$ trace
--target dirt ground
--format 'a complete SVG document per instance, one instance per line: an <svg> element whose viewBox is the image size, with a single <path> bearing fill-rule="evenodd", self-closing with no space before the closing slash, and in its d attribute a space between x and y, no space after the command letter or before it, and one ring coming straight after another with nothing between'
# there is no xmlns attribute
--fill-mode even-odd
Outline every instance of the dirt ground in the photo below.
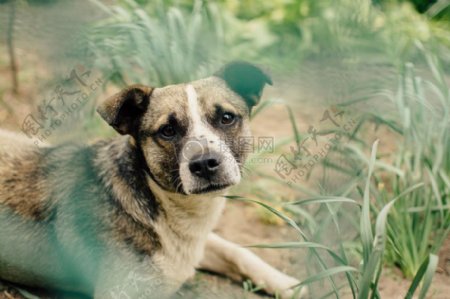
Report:
<svg viewBox="0 0 450 299"><path fill-rule="evenodd" d="M254 205L234 201L228 203L224 213L216 230L219 234L230 240L242 245L246 245L298 240L297 235L288 226L280 224L267 224ZM319 86L327 78L322 78L319 73L310 70L296 78L274 80L276 85L267 89L264 98L282 98L292 105L298 124L299 131L306 133L309 126L321 117L328 98L334 94L333 86L325 88L310 88L314 86ZM255 299L268 297L263 294L255 294L244 291L242 284L233 282L226 278L212 274L201 272L187 282L181 290L176 294L175 298L221 298L238 299L242 298ZM265 110L252 121L252 128L255 136L275 136L278 141L292 135L291 126L287 112L283 106L279 105ZM4 85L0 84L1 97L0 104L0 121L1 127L16 128L20 125L20 119L33 109L27 99L33 96L33 87L25 86L23 91L18 100L7 91ZM304 266L306 255L305 251L262 249L252 249L265 260L280 269L302 280L306 278L306 271ZM450 298L450 239L447 240L440 253L440 266L434 278L428 298L441 299ZM385 269L380 284L381 297L392 299L403 298L410 282L402 278L398 271L394 269ZM14 299L23 297L15 289L5 285L1 294L0 298ZM381 139L381 144L388 150L395 148L394 140L390 139L382 131L377 133ZM0 69L0 77L7 79L8 75L6 69ZM250 186L259 182L244 180L243 184ZM25 74L23 76L33 77L35 81L39 74ZM273 171L273 163L265 167L269 171ZM39 294L43 299L50 296ZM314 180L307 183L314 185ZM280 193L285 191L280 187ZM347 294L344 298L351 298Z"/></svg>

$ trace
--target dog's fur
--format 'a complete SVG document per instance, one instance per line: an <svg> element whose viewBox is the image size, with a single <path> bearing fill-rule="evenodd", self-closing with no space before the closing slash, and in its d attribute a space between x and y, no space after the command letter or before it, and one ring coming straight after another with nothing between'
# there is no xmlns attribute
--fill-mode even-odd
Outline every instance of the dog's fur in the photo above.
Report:
<svg viewBox="0 0 450 299"><path fill-rule="evenodd" d="M88 145L73 145L35 147L26 139L5 131L0 131L0 279L26 285L75 291L99 298L113 298L125 293L130 298L163 298L169 296L199 268L221 273L238 280L248 277L271 293L279 292L286 297L293 293L290 288L299 281L277 271L247 250L220 238L212 232L224 206L223 195L227 187L239 183L245 155L236 141L240 136L250 136L248 122L251 109L259 101L264 84L272 82L258 67L242 62L228 64L212 77L189 83L156 88L134 85L109 98L99 106L98 111L105 121L124 136ZM191 163L210 157L212 173L205 176L204 168L194 168ZM235 116L231 125L225 120L224 112Z"/></svg>

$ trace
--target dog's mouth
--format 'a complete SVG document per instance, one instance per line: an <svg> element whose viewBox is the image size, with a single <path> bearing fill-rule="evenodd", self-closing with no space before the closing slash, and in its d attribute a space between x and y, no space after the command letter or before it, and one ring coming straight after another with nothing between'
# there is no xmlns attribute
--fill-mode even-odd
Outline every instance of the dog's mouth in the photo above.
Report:
<svg viewBox="0 0 450 299"><path fill-rule="evenodd" d="M231 186L231 184L209 184L208 186L196 189L195 189L189 193L194 194L200 194L214 192L219 191Z"/></svg>

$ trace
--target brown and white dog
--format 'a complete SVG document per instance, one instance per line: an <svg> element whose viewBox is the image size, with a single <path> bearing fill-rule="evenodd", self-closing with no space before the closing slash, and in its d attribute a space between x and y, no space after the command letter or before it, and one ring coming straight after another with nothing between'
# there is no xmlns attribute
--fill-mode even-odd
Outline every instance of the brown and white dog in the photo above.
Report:
<svg viewBox="0 0 450 299"><path fill-rule="evenodd" d="M37 148L26 139L5 131L0 132L0 278L11 282L34 286L78 292L97 298L166 298L172 294L199 268L223 274L237 281L247 277L271 294L278 293L289 299L298 281L276 270L248 250L223 239L212 232L225 204L224 193L228 187L239 183L245 156L235 141L241 136L249 136L249 115L252 107L258 103L265 83L271 84L271 79L257 67L244 62L235 62L227 65L213 76L186 84L172 85L160 88L134 85L109 98L97 108L103 119L123 136L89 145L72 144Z"/></svg>

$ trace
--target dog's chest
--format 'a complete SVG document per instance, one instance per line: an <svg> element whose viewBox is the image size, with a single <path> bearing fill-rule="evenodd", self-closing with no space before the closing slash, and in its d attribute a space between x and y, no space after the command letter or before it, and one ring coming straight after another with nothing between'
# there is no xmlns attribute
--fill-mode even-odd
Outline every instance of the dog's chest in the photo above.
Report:
<svg viewBox="0 0 450 299"><path fill-rule="evenodd" d="M155 223L155 229L160 238L162 248L153 258L154 260L163 271L165 276L170 280L181 285L185 280L194 275L195 270L203 256L206 239L216 224L222 212L225 201L223 198L195 198L190 202L186 202L186 197L180 206L178 202L170 201L164 202L165 216Z"/></svg>

